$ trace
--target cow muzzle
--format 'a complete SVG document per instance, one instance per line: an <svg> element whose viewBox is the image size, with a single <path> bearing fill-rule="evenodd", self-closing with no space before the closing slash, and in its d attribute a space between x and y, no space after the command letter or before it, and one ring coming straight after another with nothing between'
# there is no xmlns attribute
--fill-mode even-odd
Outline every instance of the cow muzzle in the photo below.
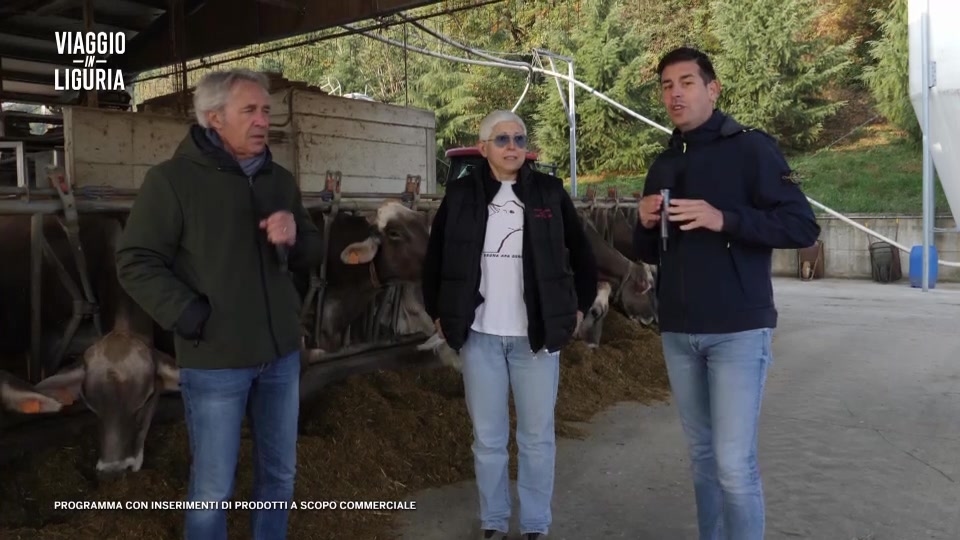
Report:
<svg viewBox="0 0 960 540"><path fill-rule="evenodd" d="M143 460L143 451L141 449L136 456L126 458L116 461L105 461L99 458L96 465L97 477L102 480L115 478L121 476L127 472L138 472L142 466Z"/></svg>

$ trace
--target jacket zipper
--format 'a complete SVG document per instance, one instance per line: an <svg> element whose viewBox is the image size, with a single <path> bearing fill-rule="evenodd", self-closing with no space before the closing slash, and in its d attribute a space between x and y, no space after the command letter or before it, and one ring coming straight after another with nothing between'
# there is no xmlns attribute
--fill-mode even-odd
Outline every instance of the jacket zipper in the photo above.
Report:
<svg viewBox="0 0 960 540"><path fill-rule="evenodd" d="M276 358L279 358L281 354L278 341L274 330L271 311L263 257L263 251L260 243L259 230L254 222L254 239L257 249L262 292L264 297L268 326L274 347ZM253 176L249 176L248 179L252 208L256 208L256 202L253 187Z"/></svg>
<svg viewBox="0 0 960 540"><path fill-rule="evenodd" d="M680 259L679 270L680 274L681 298L682 328L686 329L687 325L687 304L685 298L685 281L683 269L684 267L683 254L683 250L678 241L677 251L678 249L678 258ZM683 141L682 153L686 156L687 147L687 143ZM686 166L682 171L686 172Z"/></svg>

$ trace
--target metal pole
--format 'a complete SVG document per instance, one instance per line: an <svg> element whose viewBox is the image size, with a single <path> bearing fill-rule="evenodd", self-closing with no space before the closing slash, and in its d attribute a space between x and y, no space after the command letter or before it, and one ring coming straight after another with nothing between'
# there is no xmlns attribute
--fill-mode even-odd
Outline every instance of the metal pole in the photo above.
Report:
<svg viewBox="0 0 960 540"><path fill-rule="evenodd" d="M929 288L929 279L930 265L929 256L933 224L930 200L933 188L932 183L932 167L930 151L930 120L929 115L930 81L929 34L929 21L928 17L929 3L926 2L921 15L921 40L922 106L921 119L922 127L922 202L923 206L922 225L922 291L927 292Z"/></svg>
<svg viewBox="0 0 960 540"><path fill-rule="evenodd" d="M570 163L571 185L571 193L573 197L577 197L577 182L576 121L575 91L576 87L574 83L574 62L571 57L568 61L568 75L570 79L568 83L569 104L570 146Z"/></svg>

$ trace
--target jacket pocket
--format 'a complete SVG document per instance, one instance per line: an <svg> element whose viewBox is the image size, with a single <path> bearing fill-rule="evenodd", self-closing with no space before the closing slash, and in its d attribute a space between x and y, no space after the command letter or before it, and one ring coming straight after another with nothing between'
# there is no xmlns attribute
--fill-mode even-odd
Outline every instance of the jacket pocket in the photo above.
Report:
<svg viewBox="0 0 960 540"><path fill-rule="evenodd" d="M747 262L741 259L742 255L738 246L732 242L727 245L727 251L733 273L735 277L741 293L744 300L748 300L750 296L749 291L749 285L745 280Z"/></svg>

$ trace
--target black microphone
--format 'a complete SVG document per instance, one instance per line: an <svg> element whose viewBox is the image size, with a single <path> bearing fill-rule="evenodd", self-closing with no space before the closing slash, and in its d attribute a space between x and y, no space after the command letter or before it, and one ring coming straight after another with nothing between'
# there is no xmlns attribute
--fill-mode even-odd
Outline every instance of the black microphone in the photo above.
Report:
<svg viewBox="0 0 960 540"><path fill-rule="evenodd" d="M288 272L289 246L285 244L274 244L275 249L280 267L281 272L286 273ZM280 205L275 205L273 210L266 212L265 219L270 217L273 213L286 210L285 208Z"/></svg>
<svg viewBox="0 0 960 540"><path fill-rule="evenodd" d="M661 246L663 251L667 251L669 235L669 214L668 210L670 203L670 188L663 188L659 191L662 197L662 204L660 212L660 232Z"/></svg>
<svg viewBox="0 0 960 540"><path fill-rule="evenodd" d="M277 244L275 246L280 266L281 272L285 273L288 272L288 268L289 248L286 244Z"/></svg>
<svg viewBox="0 0 960 540"><path fill-rule="evenodd" d="M669 148L673 151L671 158L668 162L667 169L660 179L660 193L662 197L662 203L660 213L660 234L662 251L668 251L670 223L669 218L669 210L672 189L678 188L682 199L684 191L683 187L684 183L686 164L686 143L681 135L675 134L668 142Z"/></svg>

